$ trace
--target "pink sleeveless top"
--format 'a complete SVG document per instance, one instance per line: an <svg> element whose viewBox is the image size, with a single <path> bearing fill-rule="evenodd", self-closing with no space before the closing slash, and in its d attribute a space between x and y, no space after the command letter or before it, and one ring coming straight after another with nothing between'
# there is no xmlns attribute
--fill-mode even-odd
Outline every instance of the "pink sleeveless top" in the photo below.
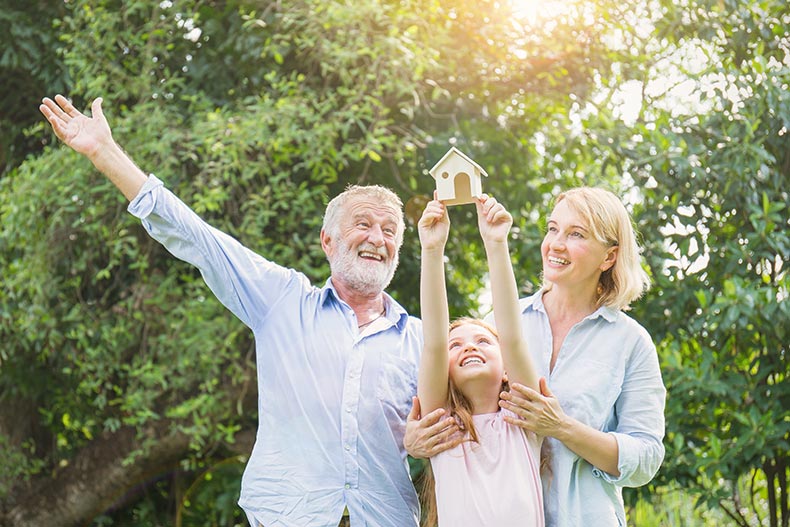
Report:
<svg viewBox="0 0 790 527"><path fill-rule="evenodd" d="M436 482L436 493L439 527L478 527L490 525L500 527L544 527L542 492L539 470L540 449L541 441L537 436L505 422L503 417L507 410L501 410L497 413L474 415L473 420L479 439L479 443L467 441L452 449L441 453L430 459Z"/></svg>

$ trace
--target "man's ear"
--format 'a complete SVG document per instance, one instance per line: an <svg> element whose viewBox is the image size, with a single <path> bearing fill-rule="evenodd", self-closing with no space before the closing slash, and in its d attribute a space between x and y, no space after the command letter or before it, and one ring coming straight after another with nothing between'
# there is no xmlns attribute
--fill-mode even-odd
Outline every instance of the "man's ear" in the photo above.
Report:
<svg viewBox="0 0 790 527"><path fill-rule="evenodd" d="M329 234L322 227L320 234L321 245L323 250L327 257L329 257L331 253L332 249L332 240Z"/></svg>
<svg viewBox="0 0 790 527"><path fill-rule="evenodd" d="M610 269L615 265L617 258L618 254L619 246L613 246L608 249L606 256L603 262L600 267L601 272L604 272Z"/></svg>

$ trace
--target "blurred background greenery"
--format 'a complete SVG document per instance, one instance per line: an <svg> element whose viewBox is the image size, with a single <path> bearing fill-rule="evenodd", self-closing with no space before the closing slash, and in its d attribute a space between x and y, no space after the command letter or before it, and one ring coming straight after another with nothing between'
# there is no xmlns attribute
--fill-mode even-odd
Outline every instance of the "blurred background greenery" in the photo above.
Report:
<svg viewBox="0 0 790 527"><path fill-rule="evenodd" d="M790 5L784 0L293 0L285 1L195 0L2 0L0 66L0 525L244 525L236 503L241 474L256 428L254 357L249 333L214 300L197 273L150 240L125 210L125 200L86 161L58 143L36 109L41 98L64 92L82 109L100 95L116 139L146 171L154 172L205 218L270 259L298 268L319 284L329 272L317 238L326 201L349 183L383 183L400 194L413 221L434 185L426 171L454 144L488 170L485 188L514 212L513 257L524 295L539 284L542 220L558 190L581 184L606 186L624 197L640 232L654 288L632 311L655 339L667 388L667 460L651 485L626 492L630 526L789 526L790 385L787 381L790 151ZM448 251L451 314L486 311L484 261L470 207L455 207ZM411 222L391 294L417 316L418 241Z"/></svg>

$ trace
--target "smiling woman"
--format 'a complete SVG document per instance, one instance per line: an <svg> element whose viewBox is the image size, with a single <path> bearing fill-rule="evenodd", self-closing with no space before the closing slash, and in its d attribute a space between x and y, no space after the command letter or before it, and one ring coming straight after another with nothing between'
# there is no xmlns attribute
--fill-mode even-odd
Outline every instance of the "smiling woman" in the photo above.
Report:
<svg viewBox="0 0 790 527"><path fill-rule="evenodd" d="M495 312L485 320L496 323L497 339L493 344L477 339L475 332L459 336L451 325L450 346L460 338L460 358L450 347L449 391L466 397L470 424L465 423L461 396L441 407L459 420L470 439L459 445L452 442L420 451L408 430L404 441L411 456L427 453L435 475L439 525L544 525L554 527L569 525L627 525L621 487L645 486L652 479L664 458L664 407L666 395L655 346L646 330L624 312L649 286L631 217L618 196L602 188L578 187L559 194L547 222L547 232L541 247L544 285L538 293L520 300L503 301L502 294L514 295L517 289L505 244L491 243L508 238L484 233L485 222L478 220L489 263ZM442 495L442 484L454 490L468 476L502 477L489 488L510 489L526 481L512 482L531 470L519 468L519 456L508 457L506 475L488 471L476 453L497 442L485 433L496 430L498 418L503 422L502 438L518 426L538 441L519 451L526 451L546 440L548 454L543 456L547 469L543 480L534 464L531 471L541 488L543 511L522 506L520 510L537 511L540 523L524 522L523 511L512 514L513 521L486 521L513 509L491 507L488 516L476 522L454 521L442 524L442 496L449 502L449 493ZM439 241L445 243L449 221L440 224L442 208L428 205L419 226L422 251L421 299L424 341L418 384L419 399L438 407L435 387L424 388L425 380L440 388L448 385L447 376L432 378L422 372L440 368L429 360L440 351L435 334L448 313L433 314L437 297L443 302L442 247L436 252L432 228L443 233ZM510 390L501 390L497 413L487 414L477 403L496 380L507 380ZM478 380L498 355L505 361L499 377L488 377L485 386ZM475 503L476 493L456 494L449 514L456 513L458 503ZM487 504L512 502L501 492ZM472 469L453 470L460 458ZM477 430L480 439L472 438L470 430Z"/></svg>

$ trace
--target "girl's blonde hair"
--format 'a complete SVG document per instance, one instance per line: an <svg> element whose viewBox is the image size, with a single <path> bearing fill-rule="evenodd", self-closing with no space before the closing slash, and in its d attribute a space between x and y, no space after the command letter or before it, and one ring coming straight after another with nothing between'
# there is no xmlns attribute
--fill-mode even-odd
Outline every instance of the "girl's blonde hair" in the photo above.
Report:
<svg viewBox="0 0 790 527"><path fill-rule="evenodd" d="M599 282L597 306L605 306L619 310L628 310L631 304L650 288L650 279L642 264L641 249L638 244L636 231L631 218L620 199L610 191L592 187L579 187L563 192L556 197L555 206L564 201L585 220L595 238L609 247L619 247L615 264L601 275ZM544 279L544 288L550 288L552 284Z"/></svg>

